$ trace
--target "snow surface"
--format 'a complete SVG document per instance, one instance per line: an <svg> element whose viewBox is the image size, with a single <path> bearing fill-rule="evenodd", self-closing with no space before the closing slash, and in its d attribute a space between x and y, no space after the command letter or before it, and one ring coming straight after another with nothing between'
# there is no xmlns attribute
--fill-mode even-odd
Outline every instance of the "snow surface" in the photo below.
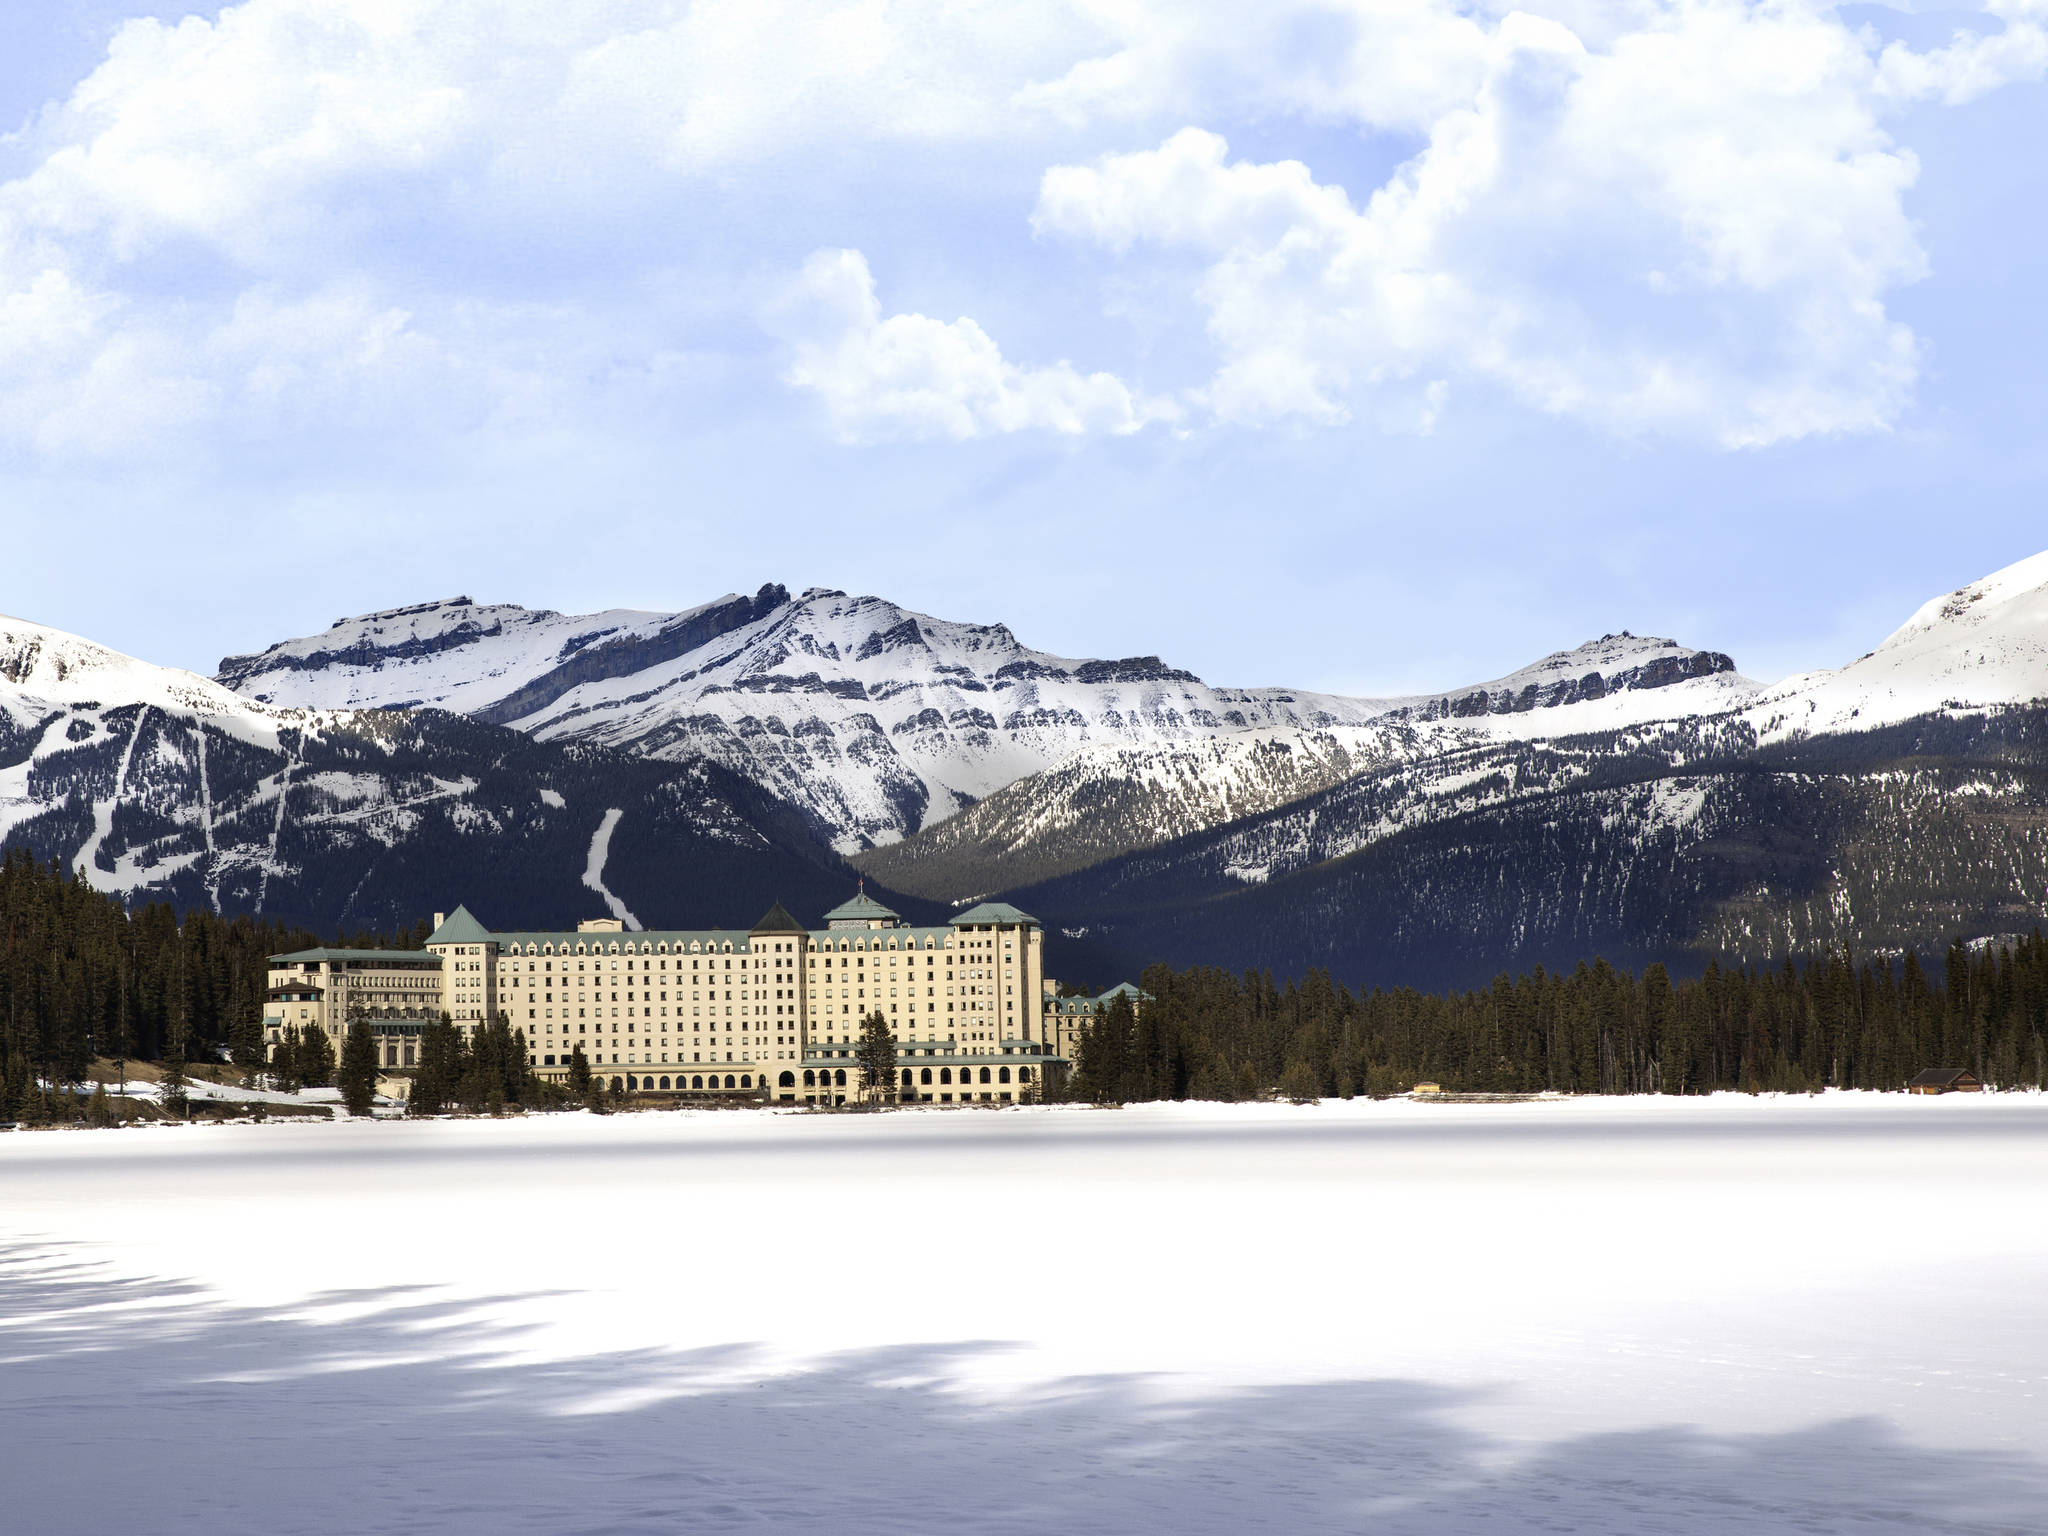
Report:
<svg viewBox="0 0 2048 1536"><path fill-rule="evenodd" d="M582 880L583 885L600 896L613 916L617 918L631 931L641 931L643 925L619 897L603 884L603 873L609 858L611 839L624 813L618 807L607 810L593 835Z"/></svg>
<svg viewBox="0 0 2048 1536"><path fill-rule="evenodd" d="M1873 651L1837 671L1800 674L1758 694L1746 711L1763 736L1864 730L1938 712L1962 713L1998 705L2030 703L2048 697L2048 553L2044 551L1927 603Z"/></svg>
<svg viewBox="0 0 2048 1536"><path fill-rule="evenodd" d="M0 1136L0 1424L12 1524L49 1536L151 1527L219 1532L1125 1531L2048 1532L2048 1102L2036 1096L1822 1098L1152 1107L844 1117L709 1112L529 1121L237 1126Z"/></svg>
<svg viewBox="0 0 2048 1536"><path fill-rule="evenodd" d="M53 705L103 704L109 707L141 703L184 715L203 714L243 719L266 719L274 716L212 680L187 671L150 664L64 631L0 614L0 696L12 692Z"/></svg>
<svg viewBox="0 0 2048 1536"><path fill-rule="evenodd" d="M1364 728L1393 709L1429 700L1355 698L1284 688L1215 687L1148 657L1119 663L1062 656L1024 646L1006 626L941 620L877 598L815 588L685 652L561 690L532 688L596 647L649 642L697 615L742 601L732 595L677 616L623 610L576 617L458 599L340 621L328 631L224 662L222 677L251 698L321 707L434 705L471 712L524 712L510 723L545 739L587 739L661 758L712 757L817 815L847 853L931 826L1014 782L1089 754L1114 768L1121 754L1159 754L1160 766L1137 771L1171 776L1173 755L1208 740L1248 740L1254 758L1278 745L1313 753L1319 739ZM1679 687L1630 689L1576 710L1523 712L1475 720L1459 741L1601 728L1724 707L1756 685L1724 674ZM1490 691L1626 671L1695 654L1669 640L1616 635L1559 653L1486 686ZM1226 771L1213 802L1256 796L1257 784L1230 782Z"/></svg>

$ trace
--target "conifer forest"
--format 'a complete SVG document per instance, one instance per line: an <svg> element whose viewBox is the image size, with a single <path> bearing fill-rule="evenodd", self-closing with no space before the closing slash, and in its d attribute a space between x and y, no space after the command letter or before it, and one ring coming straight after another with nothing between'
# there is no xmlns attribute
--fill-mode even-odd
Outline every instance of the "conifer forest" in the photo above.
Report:
<svg viewBox="0 0 2048 1536"><path fill-rule="evenodd" d="M1135 1010L1119 998L1085 1037L1066 1097L1096 1102L1397 1094L1426 1079L1456 1091L1597 1094L1898 1089L1924 1067L1964 1067L1995 1089L2048 1086L2048 943L2038 933L2004 946L1951 946L1938 965L1828 953L1674 979L1661 964L1633 973L1592 958L1568 972L1537 969L1474 991L1352 990L1323 969L1283 982L1268 973L1150 967L1140 983L1154 1000ZM95 1058L258 1063L268 955L327 942L306 929L156 904L130 909L58 868L12 852L0 861L0 1114L12 1110L35 1083L83 1084ZM510 1065L509 1053L476 1075L503 1086L483 1097L519 1102L526 1074ZM337 934L332 942L362 948L419 946L427 936L419 926L399 934ZM468 1063L451 1062L429 1100L467 1103ZM292 1075L324 1082L317 1066Z"/></svg>
<svg viewBox="0 0 2048 1536"><path fill-rule="evenodd" d="M1281 984L1268 974L1150 967L1139 984L1155 999L1137 1009L1115 998L1083 1039L1071 1096L1100 1103L1190 1098L1250 1099L1278 1092L1302 1099L1404 1092L1425 1079L1451 1090L1506 1093L1697 1094L1726 1090L1807 1092L1830 1088L1898 1090L1923 1068L1968 1068L1990 1088L2042 1087L2048 1080L2048 943L2037 933L2004 947L1950 947L1936 973L1910 953L1895 963L1836 953L1674 980L1660 963L1633 975L1596 958L1566 973L1537 970L1475 990L1443 994L1404 989L1353 992L1321 970Z"/></svg>

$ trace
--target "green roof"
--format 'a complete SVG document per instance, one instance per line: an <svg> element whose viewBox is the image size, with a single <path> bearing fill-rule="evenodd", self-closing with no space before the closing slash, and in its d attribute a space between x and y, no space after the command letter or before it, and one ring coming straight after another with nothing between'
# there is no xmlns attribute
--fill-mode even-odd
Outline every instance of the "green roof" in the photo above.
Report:
<svg viewBox="0 0 2048 1536"><path fill-rule="evenodd" d="M825 914L825 922L850 921L900 920L900 914L867 896L863 890L853 898Z"/></svg>
<svg viewBox="0 0 2048 1536"><path fill-rule="evenodd" d="M1124 982L1102 993L1097 1001L1105 1003L1120 996L1126 996L1134 1003L1155 1001L1152 995L1143 991L1130 982Z"/></svg>
<svg viewBox="0 0 2048 1536"><path fill-rule="evenodd" d="M322 947L269 956L272 962L360 961L365 960L389 961L394 960L430 964L438 967L441 957L424 951L353 949Z"/></svg>
<svg viewBox="0 0 2048 1536"><path fill-rule="evenodd" d="M458 905L455 911L447 917L428 939L428 944L475 943L488 943L494 937L464 906Z"/></svg>
<svg viewBox="0 0 2048 1536"><path fill-rule="evenodd" d="M1013 906L1003 902L985 902L950 919L951 926L1002 924L1025 924L1042 927L1037 920Z"/></svg>
<svg viewBox="0 0 2048 1536"><path fill-rule="evenodd" d="M753 934L766 934L787 933L802 934L808 931L777 901L765 915L749 930Z"/></svg>

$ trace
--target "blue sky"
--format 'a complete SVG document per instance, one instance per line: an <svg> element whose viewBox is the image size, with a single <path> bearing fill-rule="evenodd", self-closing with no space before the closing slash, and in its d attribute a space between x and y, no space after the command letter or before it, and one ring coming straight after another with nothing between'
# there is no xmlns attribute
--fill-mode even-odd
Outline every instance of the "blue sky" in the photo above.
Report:
<svg viewBox="0 0 2048 1536"><path fill-rule="evenodd" d="M1926 598L2047 546L2048 0L2002 0L1986 11L1575 0L1520 11L1419 0L1234 5L428 0L256 0L220 11L23 0L0 23L0 429L0 609L195 669L356 612L457 593L571 610L681 607L771 580L875 592L944 617L1006 621L1026 642L1071 655L1159 652L1213 680L1383 692L1479 679L1610 629L1676 635L1767 677L1853 658Z"/></svg>

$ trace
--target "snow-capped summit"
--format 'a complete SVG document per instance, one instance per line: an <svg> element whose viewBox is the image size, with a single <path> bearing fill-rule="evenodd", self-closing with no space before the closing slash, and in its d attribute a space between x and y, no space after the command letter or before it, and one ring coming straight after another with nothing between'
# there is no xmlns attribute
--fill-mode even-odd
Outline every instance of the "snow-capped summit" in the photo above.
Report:
<svg viewBox="0 0 2048 1536"><path fill-rule="evenodd" d="M1386 703L1279 689L1218 689L1152 655L1108 660L1065 657L1025 646L1006 625L944 621L874 597L815 587L794 598L772 583L750 598L729 596L676 615L618 611L576 617L458 599L344 620L324 633L223 662L221 681L254 698L333 706L434 704L513 726L544 739L585 739L664 759L708 758L726 764L807 811L844 850L895 840L1096 743L1143 746L1239 733L1363 724L1384 711Z"/></svg>
<svg viewBox="0 0 2048 1536"><path fill-rule="evenodd" d="M1624 630L1545 657L1506 676L1405 706L1412 715L1424 719L1457 718L1517 714L1606 698L1613 694L1665 688L1705 678L1722 679L1712 692L1725 705L1729 691L1745 691L1756 686L1736 674L1733 660L1724 653L1696 650L1664 638L1635 636Z"/></svg>
<svg viewBox="0 0 2048 1536"><path fill-rule="evenodd" d="M195 673L145 662L78 636L26 620L0 615L0 705L18 714L38 712L38 706L102 703L112 706L142 703L186 713L245 716L259 713L250 703L212 680Z"/></svg>
<svg viewBox="0 0 2048 1536"><path fill-rule="evenodd" d="M261 653L224 658L218 680L238 693L267 702L330 707L441 707L473 715L528 707L543 695L551 697L587 676L633 669L698 645L788 599L782 588L770 586L751 600L732 594L678 614L618 609L577 617L510 604L477 604L467 595L342 619L320 634L275 644Z"/></svg>
<svg viewBox="0 0 2048 1536"><path fill-rule="evenodd" d="M1747 711L1763 737L1869 729L1939 712L1967 711L2048 699L2048 553L2044 551L1926 603L1877 648L1838 670L1797 675L1760 693Z"/></svg>

